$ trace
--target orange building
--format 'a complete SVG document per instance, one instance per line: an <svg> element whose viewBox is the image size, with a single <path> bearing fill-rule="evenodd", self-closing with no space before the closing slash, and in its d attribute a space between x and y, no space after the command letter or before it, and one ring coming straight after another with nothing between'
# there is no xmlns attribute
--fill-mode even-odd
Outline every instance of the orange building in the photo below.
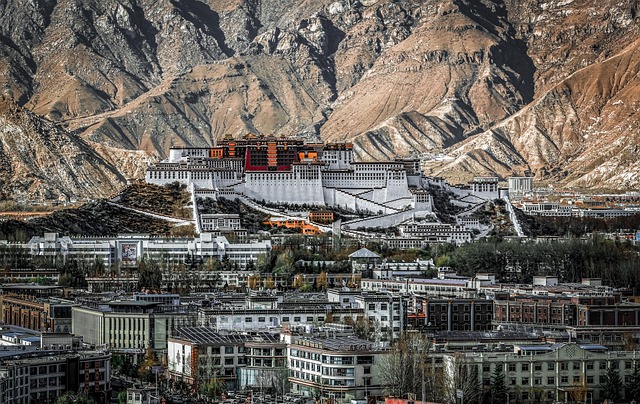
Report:
<svg viewBox="0 0 640 404"><path fill-rule="evenodd" d="M304 235L317 235L322 233L318 227L310 224L306 223L304 219L289 219L278 217L272 217L263 223L270 226L275 227L281 227L291 229L300 229Z"/></svg>
<svg viewBox="0 0 640 404"><path fill-rule="evenodd" d="M333 223L334 219L334 214L332 211L326 210L320 210L322 211L309 212L309 220L313 222L324 224L328 224Z"/></svg>

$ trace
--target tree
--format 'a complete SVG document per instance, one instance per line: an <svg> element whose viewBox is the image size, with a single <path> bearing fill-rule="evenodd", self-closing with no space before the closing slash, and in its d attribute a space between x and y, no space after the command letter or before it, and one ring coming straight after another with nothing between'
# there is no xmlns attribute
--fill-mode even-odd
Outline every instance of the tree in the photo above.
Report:
<svg viewBox="0 0 640 404"><path fill-rule="evenodd" d="M151 261L141 260L139 264L138 290L149 289L149 290L160 291L162 282L162 274L159 266L156 261Z"/></svg>
<svg viewBox="0 0 640 404"><path fill-rule="evenodd" d="M393 397L404 398L415 395L416 400L423 400L423 393L426 400L435 400L437 393L437 378L429 356L431 345L430 340L423 335L412 333L404 333L393 346L388 354L384 356L379 365L378 371L380 375L385 395Z"/></svg>
<svg viewBox="0 0 640 404"><path fill-rule="evenodd" d="M213 377L206 383L200 384L200 393L208 397L213 398L215 402L226 390L225 385L225 381L218 377Z"/></svg>
<svg viewBox="0 0 640 404"><path fill-rule="evenodd" d="M83 394L78 395L68 392L63 395L58 397L55 401L55 404L95 404L94 400L86 395L81 395Z"/></svg>
<svg viewBox="0 0 640 404"><path fill-rule="evenodd" d="M445 382L446 396L450 402L456 402L458 391L462 392L464 402L469 404L479 402L481 388L479 384L478 369L477 364L468 361L463 353L456 353L450 357L446 367L446 378Z"/></svg>
<svg viewBox="0 0 640 404"><path fill-rule="evenodd" d="M630 401L635 401L636 403L640 403L640 365L636 363L634 367L633 373L630 375L630 379L626 387L626 399Z"/></svg>
<svg viewBox="0 0 640 404"><path fill-rule="evenodd" d="M574 382L572 387L569 391L569 395L572 402L586 402L588 389L588 386L585 379L583 375L581 375L579 381Z"/></svg>
<svg viewBox="0 0 640 404"><path fill-rule="evenodd" d="M505 377L502 364L496 364L494 371L491 378L490 386L490 390L491 404L502 404L507 402L507 391L505 383Z"/></svg>
<svg viewBox="0 0 640 404"><path fill-rule="evenodd" d="M292 287L295 289L298 289L304 286L305 284L305 279L303 274L299 273L300 274L295 275L293 281Z"/></svg>
<svg viewBox="0 0 640 404"><path fill-rule="evenodd" d="M601 380L602 398L609 400L613 402L618 402L622 400L623 384L622 380L618 371L610 365L604 375L602 375Z"/></svg>
<svg viewBox="0 0 640 404"><path fill-rule="evenodd" d="M327 288L327 273L325 272L321 272L317 278L316 280L317 288L322 291L325 291Z"/></svg>

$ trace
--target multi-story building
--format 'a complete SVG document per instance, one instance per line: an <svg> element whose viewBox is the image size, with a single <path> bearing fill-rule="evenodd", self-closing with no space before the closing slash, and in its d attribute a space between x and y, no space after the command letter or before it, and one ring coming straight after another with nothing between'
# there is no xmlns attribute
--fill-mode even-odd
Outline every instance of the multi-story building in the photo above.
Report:
<svg viewBox="0 0 640 404"><path fill-rule="evenodd" d="M421 303L422 311L425 315L426 325L434 330L451 331L465 330L466 331L486 331L492 329L493 307L493 300L469 299L424 299Z"/></svg>
<svg viewBox="0 0 640 404"><path fill-rule="evenodd" d="M245 366L238 369L238 381L237 385L241 389L251 388L259 391L272 390L281 394L286 391L286 381L288 376L287 359L287 344L279 338L278 334L261 333L246 341L244 345L245 347Z"/></svg>
<svg viewBox="0 0 640 404"><path fill-rule="evenodd" d="M371 292L363 292L356 296L354 300L357 306L364 310L364 319L369 320L374 326L379 326L380 338L384 340L398 338L402 332L406 329L407 323L407 301L402 295L393 293Z"/></svg>
<svg viewBox="0 0 640 404"><path fill-rule="evenodd" d="M72 333L83 336L84 342L95 346L108 347L111 351L121 353L143 353L146 348L151 348L155 350L163 350L167 348L167 340L171 332L177 327L195 324L195 313L180 305L163 305L159 302L153 302L141 300L115 301L95 301L87 300L72 308Z"/></svg>
<svg viewBox="0 0 640 404"><path fill-rule="evenodd" d="M372 291L378 291L382 289L390 291L399 292L409 294L413 293L428 296L439 297L467 298L476 296L476 291L468 287L468 280L464 279L389 279L369 279L363 278L361 281L361 286L363 290Z"/></svg>
<svg viewBox="0 0 640 404"><path fill-rule="evenodd" d="M599 402L603 399L602 390L603 376L607 368L611 367L619 371L622 380L627 381L635 366L640 364L640 351L608 351L606 347L598 345L579 345L572 342L550 345L537 345L515 346L513 352L509 353L500 352L458 353L444 355L444 369L449 378L455 375L457 364L462 363L478 367L478 390L489 386L492 375L497 366L501 368L505 376L505 382L510 402L532 401L544 403L576 401Z"/></svg>
<svg viewBox="0 0 640 404"><path fill-rule="evenodd" d="M68 392L77 392L85 394L91 397L98 403L107 403L111 388L111 354L107 352L95 351L85 351L74 353L39 351L21 353L15 352L0 358L0 404L54 403L57 398Z"/></svg>
<svg viewBox="0 0 640 404"><path fill-rule="evenodd" d="M363 315L364 311L360 308L344 308L325 305L321 307L290 307L284 308L280 307L269 309L256 309L232 307L222 308L202 308L198 310L198 324L220 330L242 330L251 331L266 330L283 325L303 325L318 326L330 321L337 322L354 320Z"/></svg>
<svg viewBox="0 0 640 404"><path fill-rule="evenodd" d="M427 222L414 222L401 225L399 228L401 234L410 237L414 237L421 238L429 243L452 243L461 244L472 241L472 231L468 230L464 225L453 225L441 223Z"/></svg>
<svg viewBox="0 0 640 404"><path fill-rule="evenodd" d="M115 263L119 263L122 267L135 268L141 259L154 259L165 264L181 264L194 257L202 260L213 259L220 260L227 259L243 268L250 262L255 262L260 255L266 254L271 251L271 244L269 240L249 243L231 243L223 236L215 236L210 233L203 233L197 238L162 238L152 237L147 234L133 235L135 234L121 235L115 238L101 238L91 239L64 237L59 236L55 233L45 233L44 237L34 236L26 245L32 256L48 256L52 258L87 260L91 262L100 260L108 267Z"/></svg>
<svg viewBox="0 0 640 404"><path fill-rule="evenodd" d="M533 177L508 177L509 195L512 196L519 196L527 194L533 192Z"/></svg>
<svg viewBox="0 0 640 404"><path fill-rule="evenodd" d="M298 337L292 336L288 350L290 374L289 378L293 391L309 395L316 391L320 392L321 397L334 399L341 403L347 400L361 400L371 396L382 396L381 373L376 368L387 351L374 345L369 341L353 337L318 338L314 337Z"/></svg>
<svg viewBox="0 0 640 404"><path fill-rule="evenodd" d="M471 190L473 194L479 197L490 199L499 198L498 177L475 177L471 183Z"/></svg>
<svg viewBox="0 0 640 404"><path fill-rule="evenodd" d="M253 386L267 389L272 387L273 383L280 380L286 370L286 344L280 341L279 335L270 332L248 333L221 333L212 328L206 327L184 327L178 329L168 341L168 364L169 377L173 380L181 380L190 384L196 392L200 385L215 380L223 381L226 389L231 390Z"/></svg>
<svg viewBox="0 0 640 404"><path fill-rule="evenodd" d="M203 232L222 231L240 230L241 226L240 215L238 214L201 214L200 217L202 230Z"/></svg>
<svg viewBox="0 0 640 404"><path fill-rule="evenodd" d="M48 331L57 332L70 332L71 328L71 309L73 302L63 299L51 297L47 298L42 298L32 294L35 291L23 290L20 294L13 292L6 294L0 294L0 321L9 324L44 332Z"/></svg>

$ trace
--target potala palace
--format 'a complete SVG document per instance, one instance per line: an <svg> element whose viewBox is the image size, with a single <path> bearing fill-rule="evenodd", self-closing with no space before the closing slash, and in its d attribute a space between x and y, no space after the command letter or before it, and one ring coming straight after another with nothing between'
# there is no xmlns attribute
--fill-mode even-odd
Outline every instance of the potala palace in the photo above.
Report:
<svg viewBox="0 0 640 404"><path fill-rule="evenodd" d="M205 148L178 148L170 150L169 158L149 168L146 174L147 182L161 185L177 181L197 189L205 189L237 193L258 201L343 207L387 214L410 208L431 211L431 201L429 195L421 191L426 181L420 173L418 160L399 160L387 162L354 162L352 144L346 143L323 144L319 143L306 143L298 139L246 135L243 139L237 140L226 138L215 147Z"/></svg>

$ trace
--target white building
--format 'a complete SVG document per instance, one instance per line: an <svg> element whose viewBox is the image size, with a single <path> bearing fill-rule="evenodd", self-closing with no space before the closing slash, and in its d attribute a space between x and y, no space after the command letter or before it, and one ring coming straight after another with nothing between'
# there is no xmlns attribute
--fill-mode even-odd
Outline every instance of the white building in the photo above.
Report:
<svg viewBox="0 0 640 404"><path fill-rule="evenodd" d="M116 262L125 267L136 267L141 259L154 259L167 264L183 263L194 257L198 257L204 260L208 258L219 260L227 259L243 268L250 262L255 262L261 254L266 254L271 251L271 242L267 240L258 242L242 243L231 243L223 236L215 236L210 233L202 233L198 238L168 238L152 237L147 234L126 234L113 238L73 238L66 236L59 236L55 233L45 233L44 237L34 236L26 245L32 255L56 257L60 256L64 259L74 259L90 261L101 260L107 267Z"/></svg>
<svg viewBox="0 0 640 404"><path fill-rule="evenodd" d="M482 386L488 386L495 368L500 366L505 376L505 383L510 402L527 402L531 401L546 403L575 401L584 402L601 402L603 377L607 368L612 367L618 371L624 383L633 371L634 366L640 365L640 351L609 352L603 345L582 345L568 343L566 344L522 346L515 346L513 353L491 352L445 354L443 360L445 372L449 378L453 375L456 362L478 367L478 389L482 391ZM585 397L571 398L578 388L584 391Z"/></svg>
<svg viewBox="0 0 640 404"><path fill-rule="evenodd" d="M533 191L533 177L508 177L509 196L519 196L527 194Z"/></svg>
<svg viewBox="0 0 640 404"><path fill-rule="evenodd" d="M363 400L370 396L382 396L381 374L376 368L387 351L375 345L369 341L353 337L318 338L310 337L294 337L288 349L288 354L290 374L289 380L293 391L312 396L314 391L319 391L323 399L333 399L340 403L350 400Z"/></svg>

